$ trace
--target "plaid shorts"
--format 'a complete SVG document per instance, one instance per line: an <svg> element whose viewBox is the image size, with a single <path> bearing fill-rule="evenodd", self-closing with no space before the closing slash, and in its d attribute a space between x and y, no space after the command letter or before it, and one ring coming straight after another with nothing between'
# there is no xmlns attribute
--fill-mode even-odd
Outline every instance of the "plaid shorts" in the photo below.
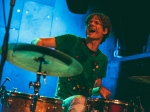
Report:
<svg viewBox="0 0 150 112"><path fill-rule="evenodd" d="M73 95L75 96L68 97L68 98L64 100L62 105L64 108L64 112L85 112L86 108L86 98L84 96L80 95Z"/></svg>

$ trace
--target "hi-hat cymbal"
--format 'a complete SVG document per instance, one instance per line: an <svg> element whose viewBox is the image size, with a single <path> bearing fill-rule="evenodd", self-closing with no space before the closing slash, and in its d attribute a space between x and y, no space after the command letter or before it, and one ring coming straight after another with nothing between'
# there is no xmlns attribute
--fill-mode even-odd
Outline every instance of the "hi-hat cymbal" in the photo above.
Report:
<svg viewBox="0 0 150 112"><path fill-rule="evenodd" d="M83 70L83 68L81 64L73 58L66 54L57 50L52 49L44 47L29 44L15 43L11 43L13 44L8 44L8 48L7 57L6 59L11 63L17 66L26 70L33 71L31 72L36 72L39 70L40 66L40 59L42 58L43 61L42 64L41 72L46 72L47 75L54 76L65 77L74 76L80 74Z"/></svg>
<svg viewBox="0 0 150 112"><path fill-rule="evenodd" d="M133 77L129 77L129 79L137 82L148 84L150 84L150 76L131 76Z"/></svg>

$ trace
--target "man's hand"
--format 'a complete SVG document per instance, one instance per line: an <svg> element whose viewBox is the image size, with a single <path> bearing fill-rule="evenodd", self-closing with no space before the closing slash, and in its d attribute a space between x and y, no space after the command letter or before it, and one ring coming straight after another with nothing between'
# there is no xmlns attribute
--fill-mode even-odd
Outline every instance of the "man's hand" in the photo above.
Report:
<svg viewBox="0 0 150 112"><path fill-rule="evenodd" d="M111 92L103 86L101 86L100 89L100 94L104 99L108 99L111 94Z"/></svg>
<svg viewBox="0 0 150 112"><path fill-rule="evenodd" d="M43 46L43 44L40 38L38 38L34 39L32 42L31 40L31 44L41 46Z"/></svg>

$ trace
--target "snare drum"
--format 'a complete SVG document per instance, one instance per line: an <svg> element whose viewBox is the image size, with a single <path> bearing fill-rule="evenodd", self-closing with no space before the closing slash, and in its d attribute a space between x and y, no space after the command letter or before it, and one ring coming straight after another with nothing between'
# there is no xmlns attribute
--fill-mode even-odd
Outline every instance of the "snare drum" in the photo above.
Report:
<svg viewBox="0 0 150 112"><path fill-rule="evenodd" d="M106 99L105 104L106 102L107 112L128 112L128 104L129 103L118 100L107 100Z"/></svg>
<svg viewBox="0 0 150 112"><path fill-rule="evenodd" d="M4 94L4 99L2 105L3 103L2 108L2 112L31 112L30 106L31 107L33 106L31 106L33 99L33 95L29 94L27 94L19 92L13 92L9 91L11 92L6 92L5 96ZM57 99L41 96L37 99L35 107L35 112L62 112L63 108L62 110L62 101L59 99Z"/></svg>
<svg viewBox="0 0 150 112"><path fill-rule="evenodd" d="M87 99L87 110L86 108L87 112L104 112L105 106L105 102L104 101L106 100L99 98L89 98L91 99Z"/></svg>

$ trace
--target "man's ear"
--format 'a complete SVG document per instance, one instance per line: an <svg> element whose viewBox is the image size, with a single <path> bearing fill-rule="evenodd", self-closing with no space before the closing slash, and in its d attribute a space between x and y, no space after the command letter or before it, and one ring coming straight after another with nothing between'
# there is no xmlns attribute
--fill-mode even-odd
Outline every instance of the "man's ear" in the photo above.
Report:
<svg viewBox="0 0 150 112"><path fill-rule="evenodd" d="M108 28L106 28L103 30L103 34L107 34L108 32Z"/></svg>

